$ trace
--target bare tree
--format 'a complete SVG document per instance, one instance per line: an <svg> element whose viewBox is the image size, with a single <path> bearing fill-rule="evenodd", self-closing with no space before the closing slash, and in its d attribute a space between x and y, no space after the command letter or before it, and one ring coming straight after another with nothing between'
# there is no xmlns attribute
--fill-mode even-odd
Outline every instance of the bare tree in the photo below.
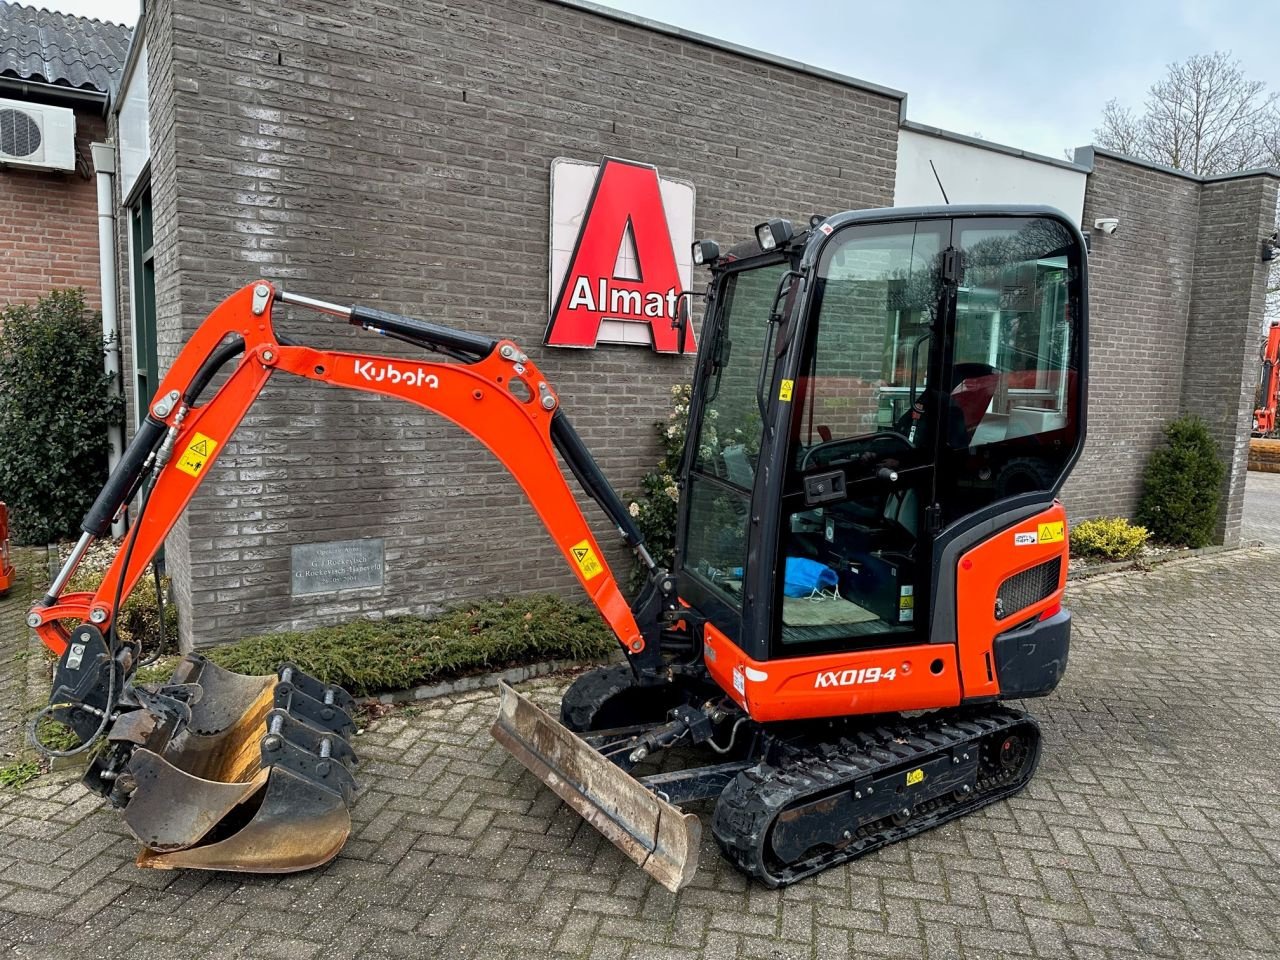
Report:
<svg viewBox="0 0 1280 960"><path fill-rule="evenodd" d="M1276 152L1280 150L1280 93L1267 91L1265 82L1246 79L1238 62L1224 52L1214 52L1169 65L1167 76L1150 87L1143 110L1139 113L1113 99L1104 108L1102 123L1095 132L1099 145L1199 175L1211 175L1255 167L1277 161Z"/></svg>

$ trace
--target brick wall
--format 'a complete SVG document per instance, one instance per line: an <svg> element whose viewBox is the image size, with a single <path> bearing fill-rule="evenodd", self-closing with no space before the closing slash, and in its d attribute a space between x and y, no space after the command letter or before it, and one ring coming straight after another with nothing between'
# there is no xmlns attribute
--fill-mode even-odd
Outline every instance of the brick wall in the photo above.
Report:
<svg viewBox="0 0 1280 960"><path fill-rule="evenodd" d="M1098 217L1119 217L1121 229L1110 237L1094 229L1089 263L1090 301L1090 361L1088 441L1084 452L1062 495L1073 520L1102 515L1133 516L1141 491L1141 476L1148 457L1160 441L1164 424L1178 413L1182 391L1184 348L1194 272L1201 185L1197 181L1100 155L1087 182L1083 221L1088 229Z"/></svg>
<svg viewBox="0 0 1280 960"><path fill-rule="evenodd" d="M1238 544L1247 460L1247 442L1257 377L1257 331L1261 328L1266 272L1260 258L1261 238L1273 230L1278 178L1273 174L1205 181L1098 153L1085 191L1084 224L1088 229L1097 217L1119 217L1119 233L1108 237L1095 229L1090 260L1090 346L1089 435L1085 451L1063 494L1073 520L1102 515L1133 516L1139 503L1143 471L1152 451L1162 442L1164 424L1183 413L1197 414L1208 423L1227 465L1217 537L1221 543Z"/></svg>
<svg viewBox="0 0 1280 960"><path fill-rule="evenodd" d="M96 185L92 176L86 178L79 172L42 172L9 167L0 171L0 304L33 301L54 288L84 287L87 302L96 309L100 302ZM101 116L77 110L75 143L78 156L91 168L89 144L105 136L105 122Z"/></svg>
<svg viewBox="0 0 1280 960"><path fill-rule="evenodd" d="M1250 431L1259 370L1258 345L1268 271L1260 256L1262 238L1273 232L1278 182L1276 177L1258 176L1250 178L1206 183L1202 191L1196 253L1195 280L1186 345L1182 410L1204 420L1217 442L1220 455L1226 465L1216 538L1229 545L1239 544Z"/></svg>
<svg viewBox="0 0 1280 960"><path fill-rule="evenodd" d="M554 380L566 409L618 489L633 490L658 453L651 426L668 412L671 383L688 378L689 362L626 346L561 352L540 346L547 310L548 180L552 158L619 156L655 163L663 173L697 183L697 234L742 240L759 219L891 204L899 105L896 99L538 0L330 4L309 0L161 0L151 13L152 132L158 245L163 237L159 307L161 353L166 359L218 299L260 275L301 292L341 302L364 302L481 332L517 337ZM518 589L576 590L575 583L512 480L463 432L391 401L351 395L278 376L266 388L170 542L187 642L205 643L282 625L307 625L363 614L432 610L468 597ZM386 587L294 601L289 597L289 557L292 544L365 536L387 538ZM313 314L280 314L278 329L315 345L397 353L390 345ZM608 545L617 539L602 521L597 532ZM609 549L609 560L625 568L622 551Z"/></svg>

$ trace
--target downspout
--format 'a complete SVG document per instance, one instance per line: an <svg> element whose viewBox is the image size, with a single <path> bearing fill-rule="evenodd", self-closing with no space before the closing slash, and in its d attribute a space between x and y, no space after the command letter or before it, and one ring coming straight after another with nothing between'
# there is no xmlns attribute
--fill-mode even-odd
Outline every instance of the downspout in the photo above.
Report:
<svg viewBox="0 0 1280 960"><path fill-rule="evenodd" d="M111 379L110 389L115 397L121 395L120 339L117 321L117 280L114 189L114 177L116 170L116 153L112 143L92 143L91 148L97 183L98 229L102 326L104 345L104 370ZM124 445L123 422L114 422L108 428L109 451L108 455L109 469L113 472L121 457ZM112 528L112 536L121 537L125 529L123 519L117 519Z"/></svg>

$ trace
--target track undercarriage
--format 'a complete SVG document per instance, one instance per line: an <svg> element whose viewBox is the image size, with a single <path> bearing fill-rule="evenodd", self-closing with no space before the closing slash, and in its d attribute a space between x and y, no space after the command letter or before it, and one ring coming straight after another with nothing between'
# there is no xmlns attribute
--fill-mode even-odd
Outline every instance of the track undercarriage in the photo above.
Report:
<svg viewBox="0 0 1280 960"><path fill-rule="evenodd" d="M1001 706L941 710L913 716L889 715L767 725L750 720L712 685L694 682L651 689L630 686L628 667L603 667L581 676L564 696L561 721L580 736L580 742L617 769L618 777L676 807L700 800L715 800L711 829L725 856L740 869L769 887L783 886L957 818L1017 792L1030 780L1038 762L1041 744L1038 724L1028 714ZM646 721L625 726L599 727L624 716ZM670 869L691 877L692 869L682 863Z"/></svg>

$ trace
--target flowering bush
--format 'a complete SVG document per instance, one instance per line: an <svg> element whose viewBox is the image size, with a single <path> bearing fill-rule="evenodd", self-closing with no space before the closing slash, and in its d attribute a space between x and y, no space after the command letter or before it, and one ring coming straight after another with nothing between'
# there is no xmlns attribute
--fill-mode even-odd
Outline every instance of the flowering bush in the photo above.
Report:
<svg viewBox="0 0 1280 960"><path fill-rule="evenodd" d="M645 474L641 481L641 491L629 505L629 511L644 536L648 550L659 565L669 568L673 561L679 494L676 478L687 435L691 388L687 385L677 385L672 388L673 407L666 420L655 423L663 453L655 469ZM643 569L638 565L633 581L643 579Z"/></svg>

